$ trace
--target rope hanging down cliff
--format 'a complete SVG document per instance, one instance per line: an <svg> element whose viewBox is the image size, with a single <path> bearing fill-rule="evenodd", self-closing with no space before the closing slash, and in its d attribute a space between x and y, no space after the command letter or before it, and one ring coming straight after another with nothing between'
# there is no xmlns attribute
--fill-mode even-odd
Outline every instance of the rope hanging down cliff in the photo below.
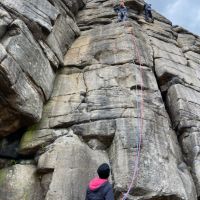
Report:
<svg viewBox="0 0 200 200"><path fill-rule="evenodd" d="M131 188L133 187L137 180L139 169L139 164L141 153L141 147L143 131L143 125L144 107L144 96L143 89L144 85L143 76L143 71L141 59L141 55L136 43L136 39L132 28L131 30L131 34L132 40L136 54L136 58L139 63L140 75L140 88L138 88L137 83L137 72L136 75L136 98L137 116L137 132L136 137L137 135L136 142L137 140L136 149L137 153L134 161L134 169L132 179L127 191L124 195L122 199L122 200L126 200L128 195L129 195ZM138 89L140 89L140 99L138 99ZM124 23L124 27L127 28L125 22ZM134 61L133 62L134 64Z"/></svg>
<svg viewBox="0 0 200 200"><path fill-rule="evenodd" d="M141 55L136 43L136 39L132 28L131 30L131 34L132 40L136 54L136 58L139 63L140 75L140 84L139 82L140 88L138 88L137 83L137 72L136 75L136 97L137 117L137 123L136 144L136 152L137 150L136 156L134 159L134 169L133 174L130 185L129 184L128 189L127 191L123 196L122 200L126 200L129 194L132 187L133 187L137 180L139 169L139 164L141 153L141 147L143 131L143 126L144 106L144 98L143 89L144 85L143 76L143 71L141 59ZM122 21L123 21L124 25L124 29L128 28L126 25L126 17L124 17ZM126 8L124 4L124 0L121 0L120 3L121 6ZM120 18L118 13L118 22L120 21L121 17ZM140 95L139 94L138 89L140 89ZM113 4L114 7L114 0L112 0ZM140 100L138 97L138 96L140 96ZM135 62L133 59L133 63ZM124 16L126 16L125 13Z"/></svg>

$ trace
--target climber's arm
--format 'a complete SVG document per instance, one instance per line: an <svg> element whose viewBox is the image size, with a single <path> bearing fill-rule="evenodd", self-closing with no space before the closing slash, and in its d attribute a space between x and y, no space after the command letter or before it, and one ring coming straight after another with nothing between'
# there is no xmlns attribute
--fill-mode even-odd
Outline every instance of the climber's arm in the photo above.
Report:
<svg viewBox="0 0 200 200"><path fill-rule="evenodd" d="M119 6L114 6L113 8L115 12L119 12Z"/></svg>

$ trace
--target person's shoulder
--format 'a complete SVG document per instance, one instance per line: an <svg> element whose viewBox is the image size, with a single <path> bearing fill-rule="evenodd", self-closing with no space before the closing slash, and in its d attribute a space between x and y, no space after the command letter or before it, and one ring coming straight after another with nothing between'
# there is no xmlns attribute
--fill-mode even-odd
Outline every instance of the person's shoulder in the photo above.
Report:
<svg viewBox="0 0 200 200"><path fill-rule="evenodd" d="M110 182L109 181L107 182L109 186L112 186Z"/></svg>
<svg viewBox="0 0 200 200"><path fill-rule="evenodd" d="M118 10L119 9L119 5L114 5L113 8L114 10Z"/></svg>
<svg viewBox="0 0 200 200"><path fill-rule="evenodd" d="M112 186L110 182L108 181L107 181L105 186L108 190L112 188Z"/></svg>
<svg viewBox="0 0 200 200"><path fill-rule="evenodd" d="M107 182L104 188L104 192L105 196L107 194L113 193L112 185L108 182Z"/></svg>

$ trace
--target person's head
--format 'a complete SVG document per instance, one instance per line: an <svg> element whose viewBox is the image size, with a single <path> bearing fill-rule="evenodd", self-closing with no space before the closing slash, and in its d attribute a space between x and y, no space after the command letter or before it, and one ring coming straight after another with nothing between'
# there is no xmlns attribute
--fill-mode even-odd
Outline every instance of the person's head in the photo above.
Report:
<svg viewBox="0 0 200 200"><path fill-rule="evenodd" d="M124 1L125 0L120 0L120 6L124 7L125 6Z"/></svg>
<svg viewBox="0 0 200 200"><path fill-rule="evenodd" d="M97 171L97 172L99 176L99 178L103 179L107 179L109 177L110 173L110 168L108 164L106 163L101 164L98 168Z"/></svg>

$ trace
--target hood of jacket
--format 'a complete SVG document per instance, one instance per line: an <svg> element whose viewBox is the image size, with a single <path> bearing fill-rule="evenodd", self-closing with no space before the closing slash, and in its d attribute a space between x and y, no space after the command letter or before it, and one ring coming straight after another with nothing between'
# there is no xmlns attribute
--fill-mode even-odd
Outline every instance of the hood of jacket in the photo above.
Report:
<svg viewBox="0 0 200 200"><path fill-rule="evenodd" d="M105 179L102 179L97 177L93 179L92 179L89 184L89 188L92 192L93 191L99 188L105 183L109 180Z"/></svg>

